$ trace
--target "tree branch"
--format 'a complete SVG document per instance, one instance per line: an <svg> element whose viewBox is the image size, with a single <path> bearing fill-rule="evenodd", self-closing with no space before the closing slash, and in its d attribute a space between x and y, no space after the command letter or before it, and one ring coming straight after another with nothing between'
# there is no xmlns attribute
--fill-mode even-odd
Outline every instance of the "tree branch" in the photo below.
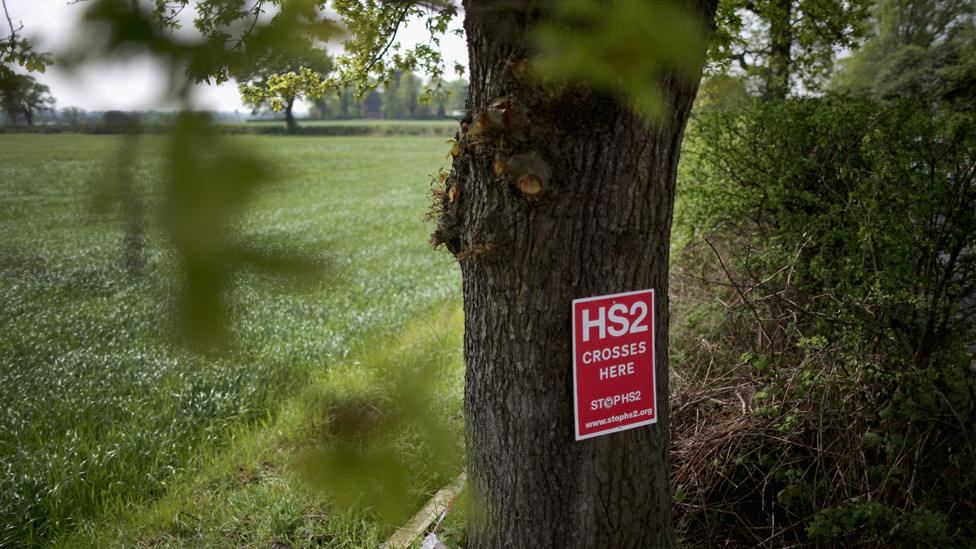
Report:
<svg viewBox="0 0 976 549"><path fill-rule="evenodd" d="M232 48L232 50L238 50L243 51L243 46L246 39L254 30L260 17L265 0L256 0L254 5L243 15L247 16L253 12L253 19L247 30L243 32Z"/></svg>
<svg viewBox="0 0 976 549"><path fill-rule="evenodd" d="M11 18L9 14L9 10L6 3L6 0L0 0L2 3L3 10L10 29L10 36L8 37L10 45L12 51L16 46L16 42L17 32L23 28L22 24L17 28L15 29Z"/></svg>
<svg viewBox="0 0 976 549"><path fill-rule="evenodd" d="M397 17L394 25L392 29L391 35L389 40L383 49L368 62L364 70L367 74L377 62L379 62L388 51L395 41L397 34L407 15L411 6L408 2Z"/></svg>

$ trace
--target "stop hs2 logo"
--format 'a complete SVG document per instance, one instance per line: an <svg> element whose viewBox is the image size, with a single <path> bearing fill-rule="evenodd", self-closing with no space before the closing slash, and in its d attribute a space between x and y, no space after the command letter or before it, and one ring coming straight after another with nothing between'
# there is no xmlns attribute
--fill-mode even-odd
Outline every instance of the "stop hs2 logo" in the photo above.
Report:
<svg viewBox="0 0 976 549"><path fill-rule="evenodd" d="M572 304L575 432L577 441L584 439L651 424L657 422L656 391L654 290L636 291L574 300Z"/></svg>

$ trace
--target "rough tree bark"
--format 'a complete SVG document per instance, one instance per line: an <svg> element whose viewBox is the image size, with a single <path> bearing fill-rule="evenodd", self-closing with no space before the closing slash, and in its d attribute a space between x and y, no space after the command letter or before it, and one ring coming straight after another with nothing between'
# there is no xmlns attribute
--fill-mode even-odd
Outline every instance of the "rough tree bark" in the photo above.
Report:
<svg viewBox="0 0 976 549"><path fill-rule="evenodd" d="M698 84L670 75L659 83L674 104L662 123L649 124L609 96L575 86L548 92L525 79L525 61L531 54L529 29L546 15L548 2L512 2L508 0L465 0L471 79L469 110L442 202L443 212L432 240L445 245L459 260L463 278L466 374L465 405L469 474L476 513L469 532L469 547L671 547L668 453L668 258L674 189L681 138ZM657 289L658 424L579 442L574 442L570 307L575 298L648 288ZM688 1L700 11L705 26L712 23L716 0Z"/></svg>

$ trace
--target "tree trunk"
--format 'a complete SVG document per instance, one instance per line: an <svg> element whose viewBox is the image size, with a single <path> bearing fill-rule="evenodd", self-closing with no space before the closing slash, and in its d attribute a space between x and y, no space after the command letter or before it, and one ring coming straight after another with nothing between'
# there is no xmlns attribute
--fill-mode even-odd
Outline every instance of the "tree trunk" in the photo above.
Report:
<svg viewBox="0 0 976 549"><path fill-rule="evenodd" d="M293 109L295 98L293 97L288 97L284 111L286 123L287 133L292 134L296 133L298 128L297 122L293 114Z"/></svg>
<svg viewBox="0 0 976 549"><path fill-rule="evenodd" d="M770 8L769 14L770 28L770 52L768 65L766 68L764 98L769 99L781 100L786 98L790 90L790 69L792 65L791 53L793 40L792 21L793 0L777 0Z"/></svg>
<svg viewBox="0 0 976 549"><path fill-rule="evenodd" d="M607 95L573 86L549 93L524 80L523 61L530 56L529 30L545 13L545 2L465 1L471 80L468 126L447 181L442 214L432 241L444 244L459 259L463 280L466 372L465 401L468 471L477 516L471 519L469 547L671 547L668 447L668 259L674 188L681 138L698 84L670 76L660 82L674 107L660 124L650 125ZM571 301L576 298L648 288L656 289L657 395L658 424L575 442L572 382ZM715 2L704 0L701 12L711 21Z"/></svg>

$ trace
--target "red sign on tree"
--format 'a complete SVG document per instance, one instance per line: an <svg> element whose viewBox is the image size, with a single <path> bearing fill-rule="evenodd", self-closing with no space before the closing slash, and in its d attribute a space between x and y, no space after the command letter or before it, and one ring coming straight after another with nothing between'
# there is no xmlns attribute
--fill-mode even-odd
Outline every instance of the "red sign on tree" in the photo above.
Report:
<svg viewBox="0 0 976 549"><path fill-rule="evenodd" d="M654 290L642 290L631 292L573 300L574 393L575 431L577 440L651 424L657 421L656 393Z"/></svg>

